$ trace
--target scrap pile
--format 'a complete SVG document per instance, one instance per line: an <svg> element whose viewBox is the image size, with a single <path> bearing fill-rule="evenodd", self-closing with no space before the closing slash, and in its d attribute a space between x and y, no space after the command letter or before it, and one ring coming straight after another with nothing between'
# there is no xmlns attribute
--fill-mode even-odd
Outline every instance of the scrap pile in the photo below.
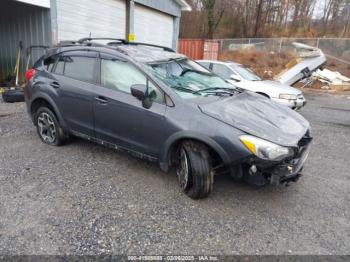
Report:
<svg viewBox="0 0 350 262"><path fill-rule="evenodd" d="M350 78L347 77L343 75L338 72L336 72L326 69L322 69L324 70L318 70L312 74L313 79L322 83L321 89L331 90L342 91L350 91Z"/></svg>

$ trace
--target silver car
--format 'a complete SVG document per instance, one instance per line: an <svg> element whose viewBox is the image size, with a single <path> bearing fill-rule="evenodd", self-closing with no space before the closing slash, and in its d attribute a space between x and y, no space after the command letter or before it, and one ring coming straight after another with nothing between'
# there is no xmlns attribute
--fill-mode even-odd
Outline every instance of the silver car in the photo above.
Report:
<svg viewBox="0 0 350 262"><path fill-rule="evenodd" d="M288 85L279 83L278 81L264 80L251 70L238 63L232 62L225 62L209 60L198 60L197 62L215 73L225 79L233 85L247 90L252 91L265 96L279 103L287 106L293 109L299 109L306 104L306 100L303 95L301 91Z"/></svg>

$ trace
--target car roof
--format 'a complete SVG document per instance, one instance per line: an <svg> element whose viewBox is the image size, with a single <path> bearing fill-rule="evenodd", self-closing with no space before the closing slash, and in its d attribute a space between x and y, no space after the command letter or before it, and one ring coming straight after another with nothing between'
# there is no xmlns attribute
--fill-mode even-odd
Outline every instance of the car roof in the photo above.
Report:
<svg viewBox="0 0 350 262"><path fill-rule="evenodd" d="M103 52L113 54L124 57L129 57L139 62L148 63L160 61L167 61L173 59L183 59L187 58L185 55L177 53L170 48L163 46L154 45L146 43L128 42L126 40L118 39L114 39L118 41L111 42L107 44L103 44L95 42L93 38L86 38L76 41L62 41L56 46L47 50L46 57L66 51L91 50L99 52ZM103 40L106 38L97 38L97 40Z"/></svg>
<svg viewBox="0 0 350 262"><path fill-rule="evenodd" d="M210 60L195 60L200 63L200 62L213 63L227 65L241 66L242 64L236 62L230 61L226 61Z"/></svg>
<svg viewBox="0 0 350 262"><path fill-rule="evenodd" d="M121 50L127 55L131 57L140 62L147 63L155 62L160 61L168 61L166 60L176 59L187 58L185 55L174 52L172 52L165 50L160 50L162 49L146 46L122 45L117 48Z"/></svg>

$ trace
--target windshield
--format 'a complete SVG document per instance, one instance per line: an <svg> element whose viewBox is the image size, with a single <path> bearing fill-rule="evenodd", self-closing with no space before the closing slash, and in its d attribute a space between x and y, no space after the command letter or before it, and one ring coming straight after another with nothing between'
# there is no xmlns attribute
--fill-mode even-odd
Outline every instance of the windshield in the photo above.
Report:
<svg viewBox="0 0 350 262"><path fill-rule="evenodd" d="M221 78L215 75L203 67L192 61L186 58L184 58L162 62L154 62L147 64L152 74L156 77L175 90L182 98L192 98L200 96L216 95L233 94L231 90L235 90L236 88Z"/></svg>
<svg viewBox="0 0 350 262"><path fill-rule="evenodd" d="M230 67L236 71L240 76L247 80L252 81L262 81L262 80L255 72L250 69L239 66L231 65Z"/></svg>

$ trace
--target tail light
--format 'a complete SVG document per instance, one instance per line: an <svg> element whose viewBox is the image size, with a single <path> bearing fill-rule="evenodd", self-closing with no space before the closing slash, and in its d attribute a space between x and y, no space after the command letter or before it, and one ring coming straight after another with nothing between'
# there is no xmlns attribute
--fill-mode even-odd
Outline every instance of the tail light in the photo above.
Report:
<svg viewBox="0 0 350 262"><path fill-rule="evenodd" d="M24 94L25 100L29 100L30 98L30 94L28 88L29 81L36 75L36 70L34 69L30 69L28 70L27 70L25 74L26 82L27 82L25 86L24 87Z"/></svg>
<svg viewBox="0 0 350 262"><path fill-rule="evenodd" d="M36 73L36 70L34 69L30 69L26 71L25 76L25 77L28 83L35 75Z"/></svg>

